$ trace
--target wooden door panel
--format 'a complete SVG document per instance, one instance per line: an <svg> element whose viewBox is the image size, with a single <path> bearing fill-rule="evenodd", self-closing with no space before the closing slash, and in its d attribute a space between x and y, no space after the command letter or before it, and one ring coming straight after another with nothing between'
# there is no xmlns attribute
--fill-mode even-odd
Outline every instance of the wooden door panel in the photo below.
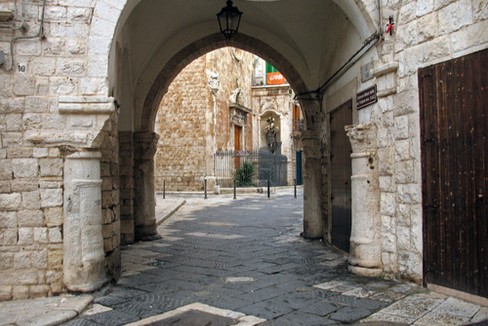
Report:
<svg viewBox="0 0 488 326"><path fill-rule="evenodd" d="M473 54L419 70L419 89L421 130L424 236L424 279L426 283L431 283L482 296L488 297L488 240L487 222L488 216L486 196L488 171L487 139L488 127L486 111L488 107L488 50Z"/></svg>

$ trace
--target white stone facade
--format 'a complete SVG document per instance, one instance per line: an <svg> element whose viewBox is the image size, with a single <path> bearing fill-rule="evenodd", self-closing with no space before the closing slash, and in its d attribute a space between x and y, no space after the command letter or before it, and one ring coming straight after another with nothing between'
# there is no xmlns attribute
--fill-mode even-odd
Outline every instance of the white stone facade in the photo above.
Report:
<svg viewBox="0 0 488 326"><path fill-rule="evenodd" d="M75 153L99 152L101 229L105 262L106 279L117 279L120 272L120 244L155 236L153 202L138 197L138 189L153 190L154 185L134 183L134 173L142 173L141 181L150 183L151 145L156 137L153 133L156 110L172 79L192 60L211 50L227 45L215 29L214 9L198 3L191 7L181 4L194 20L174 16L174 1L141 2L133 0L81 0L31 2L9 1L0 3L0 11L10 11L15 15L12 21L0 22L0 49L6 57L0 66L0 301L50 295L66 291L63 243L71 240L72 234L63 231L68 199L66 160ZM421 282L423 258L418 69L453 58L488 48L488 0L317 0L314 12L307 12L310 22L335 25L312 30L318 36L310 38L309 22L290 23L285 11L276 16L278 27L255 20L258 15L249 4L242 2L248 19L232 44L251 51L268 60L281 71L301 98L306 130L303 134L305 162L305 196L304 237L316 238L323 234L324 203L329 196L321 181L327 178L327 162L321 155L327 147L327 114L336 104L373 84L378 86L378 103L353 113L354 124L375 124L377 131L377 145L381 252L381 269L386 276ZM353 65L318 92L309 92L333 75L379 26L383 29L390 15L396 24L393 35L387 34ZM372 62L374 79L361 83L360 67ZM141 216L134 216L140 206L150 208ZM305 9L290 1L295 13ZM197 15L208 10L208 21ZM103 283L99 276L91 285ZM320 14L333 13L324 19Z"/></svg>

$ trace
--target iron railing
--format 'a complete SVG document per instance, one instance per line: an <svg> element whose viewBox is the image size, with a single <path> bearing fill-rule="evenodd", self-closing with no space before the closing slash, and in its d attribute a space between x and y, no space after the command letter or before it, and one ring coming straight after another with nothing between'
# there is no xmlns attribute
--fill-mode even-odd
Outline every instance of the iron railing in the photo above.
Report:
<svg viewBox="0 0 488 326"><path fill-rule="evenodd" d="M242 151L236 152L230 150L220 151L214 154L214 159L215 175L217 184L223 187L232 187L237 169L242 166L246 162L250 162L254 167L254 172L252 180L253 185L261 187L266 185L269 179L272 186L284 186L288 185L287 175L288 161L287 157L283 155L270 153L266 150Z"/></svg>

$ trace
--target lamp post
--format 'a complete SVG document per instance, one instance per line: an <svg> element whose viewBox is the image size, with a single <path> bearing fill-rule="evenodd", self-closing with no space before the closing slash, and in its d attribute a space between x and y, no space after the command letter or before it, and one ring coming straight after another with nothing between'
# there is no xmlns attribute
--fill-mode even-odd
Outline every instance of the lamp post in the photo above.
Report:
<svg viewBox="0 0 488 326"><path fill-rule="evenodd" d="M225 5L217 15L218 20L220 28L220 30L229 41L237 32L239 27L242 14L237 7L234 7L232 1L228 0Z"/></svg>

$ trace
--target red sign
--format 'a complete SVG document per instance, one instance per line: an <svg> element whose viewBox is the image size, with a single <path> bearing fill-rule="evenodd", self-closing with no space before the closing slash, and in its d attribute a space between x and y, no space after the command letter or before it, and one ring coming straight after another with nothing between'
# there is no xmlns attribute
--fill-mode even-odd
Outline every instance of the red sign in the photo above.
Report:
<svg viewBox="0 0 488 326"><path fill-rule="evenodd" d="M267 73L267 85L278 85L287 83L287 82L284 76L279 72L271 72Z"/></svg>

